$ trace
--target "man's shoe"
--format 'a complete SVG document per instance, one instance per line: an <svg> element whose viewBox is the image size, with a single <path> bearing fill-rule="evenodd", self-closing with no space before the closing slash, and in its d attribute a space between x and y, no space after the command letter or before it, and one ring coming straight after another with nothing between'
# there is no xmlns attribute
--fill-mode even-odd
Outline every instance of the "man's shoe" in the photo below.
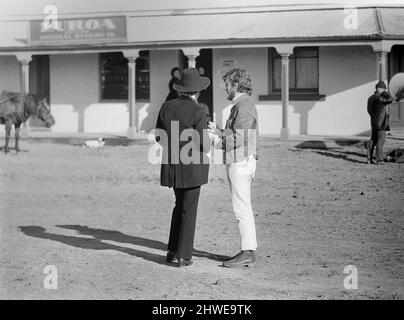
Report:
<svg viewBox="0 0 404 320"><path fill-rule="evenodd" d="M251 250L244 250L246 251L242 251L232 259L227 261L224 261L223 264L224 267L233 268L254 266L255 264L255 252Z"/></svg>
<svg viewBox="0 0 404 320"><path fill-rule="evenodd" d="M237 257L241 252L235 255L236 256L228 257L222 261L225 262L230 261Z"/></svg>
<svg viewBox="0 0 404 320"><path fill-rule="evenodd" d="M179 258L178 261L178 267L180 268L188 266L191 266L193 264L193 260L191 259L188 260L188 259Z"/></svg>
<svg viewBox="0 0 404 320"><path fill-rule="evenodd" d="M169 263L178 263L178 259L177 254L176 252L168 251L166 257L166 262Z"/></svg>

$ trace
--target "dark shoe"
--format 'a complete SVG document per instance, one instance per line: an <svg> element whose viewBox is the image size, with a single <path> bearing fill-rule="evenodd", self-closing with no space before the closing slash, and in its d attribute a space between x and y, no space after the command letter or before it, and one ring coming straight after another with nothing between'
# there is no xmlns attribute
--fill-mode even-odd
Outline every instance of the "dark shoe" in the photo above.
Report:
<svg viewBox="0 0 404 320"><path fill-rule="evenodd" d="M233 268L254 266L255 264L255 252L251 250L244 250L246 251L242 251L232 259L227 261L224 261L223 264L224 267Z"/></svg>
<svg viewBox="0 0 404 320"><path fill-rule="evenodd" d="M377 166L377 163L373 160L368 159L367 162L367 164L376 164Z"/></svg>
<svg viewBox="0 0 404 320"><path fill-rule="evenodd" d="M188 260L188 259L179 258L178 261L178 266L179 268L183 267L190 266L193 264L193 260L191 259Z"/></svg>
<svg viewBox="0 0 404 320"><path fill-rule="evenodd" d="M382 160L380 161L376 161L375 164L378 165L385 165L384 161Z"/></svg>
<svg viewBox="0 0 404 320"><path fill-rule="evenodd" d="M169 263L178 263L178 259L177 254L176 252L168 251L166 257L166 262Z"/></svg>
<svg viewBox="0 0 404 320"><path fill-rule="evenodd" d="M223 260L225 262L230 261L237 257L240 253L238 253L238 254L232 257L227 257L227 258Z"/></svg>

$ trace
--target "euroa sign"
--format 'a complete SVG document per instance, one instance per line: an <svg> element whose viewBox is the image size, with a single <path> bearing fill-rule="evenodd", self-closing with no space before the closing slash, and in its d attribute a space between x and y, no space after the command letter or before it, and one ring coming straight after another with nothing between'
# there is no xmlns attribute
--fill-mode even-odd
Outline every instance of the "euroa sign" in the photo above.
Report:
<svg viewBox="0 0 404 320"><path fill-rule="evenodd" d="M125 41L127 40L126 29L126 20L125 16L114 16L112 17L64 18L51 22L44 20L31 20L29 24L28 41L31 44L44 44L49 45L56 44L69 44L95 42L110 42Z"/></svg>

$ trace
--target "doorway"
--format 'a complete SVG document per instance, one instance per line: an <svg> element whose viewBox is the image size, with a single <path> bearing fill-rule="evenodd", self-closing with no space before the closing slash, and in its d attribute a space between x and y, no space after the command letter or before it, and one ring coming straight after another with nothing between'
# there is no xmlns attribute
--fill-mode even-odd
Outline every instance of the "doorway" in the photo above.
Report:
<svg viewBox="0 0 404 320"><path fill-rule="evenodd" d="M213 114L213 89L212 78L213 80L212 73L212 49L200 49L200 55L196 59L196 67L200 72L200 74L204 76L209 78L211 82L208 88L202 91L201 90L199 101L207 105L209 109L210 117L212 122Z"/></svg>
<svg viewBox="0 0 404 320"><path fill-rule="evenodd" d="M212 49L200 49L199 55L196 59L196 68L201 72L203 68L204 74L200 74L209 78L211 82L208 88L200 92L199 102L203 103L207 105L209 109L210 116L213 117L213 87L212 80L213 82L212 71ZM182 69L188 68L188 60L186 56L185 56L180 49L180 59L179 64Z"/></svg>
<svg viewBox="0 0 404 320"><path fill-rule="evenodd" d="M394 45L389 55L389 81L396 73L400 73L404 72L404 45ZM396 129L404 129L404 102L403 100L400 102L393 102L389 107L389 120L390 126L393 130Z"/></svg>
<svg viewBox="0 0 404 320"><path fill-rule="evenodd" d="M30 63L29 82L29 93L37 95L39 99L45 98L50 106L50 83L49 60L49 55L34 55ZM35 130L40 130L49 131L51 128L46 128L45 123L41 120L35 116L32 116L29 121L31 128Z"/></svg>

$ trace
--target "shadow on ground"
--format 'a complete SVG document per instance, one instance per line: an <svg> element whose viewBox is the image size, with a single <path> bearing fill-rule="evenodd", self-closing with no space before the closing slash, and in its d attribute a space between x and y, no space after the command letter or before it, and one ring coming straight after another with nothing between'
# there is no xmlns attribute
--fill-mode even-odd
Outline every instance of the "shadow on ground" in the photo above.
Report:
<svg viewBox="0 0 404 320"><path fill-rule="evenodd" d="M300 149L318 149L323 150L334 149L337 147L355 147L360 148L362 147L367 148L368 141L366 141L358 139L336 139L326 138L328 139L320 140L312 140L304 141L296 145L295 148Z"/></svg>
<svg viewBox="0 0 404 320"><path fill-rule="evenodd" d="M367 150L368 141L357 139L326 139L323 141L319 140L315 140L305 141L298 144L295 147L296 150L309 150L314 152L320 155L333 158L340 159L354 163L366 163L366 158L363 162L350 156L364 158L368 157L366 151L362 152L350 151L344 150L344 147L350 147Z"/></svg>
<svg viewBox="0 0 404 320"><path fill-rule="evenodd" d="M305 141L300 143L295 146L295 148L300 149L316 149L325 150L330 149L326 144L324 141L320 141L313 140L309 141Z"/></svg>
<svg viewBox="0 0 404 320"><path fill-rule="evenodd" d="M87 238L63 235L46 232L46 229L40 226L20 226L19 230L28 236L44 239L56 241L78 248L96 250L114 250L142 258L142 259L160 264L167 264L165 260L165 256L122 246L110 244L102 241L103 240L125 243L166 251L167 247L166 244L160 241L129 235L113 230L98 229L90 228L86 226L76 225L57 225L57 227L76 231L81 235L93 236L93 238ZM223 261L229 257L198 250L194 250L193 255L197 257L202 257L217 261Z"/></svg>
<svg viewBox="0 0 404 320"><path fill-rule="evenodd" d="M30 151L25 149L21 149L17 152L28 152ZM0 152L4 152L4 148L5 150L4 146L1 146L0 148ZM9 147L10 151L12 150L16 151L15 148L16 147Z"/></svg>
<svg viewBox="0 0 404 320"><path fill-rule="evenodd" d="M387 138L385 139L387 139L393 140L404 141L404 137L398 136L393 136L389 135L385 137Z"/></svg>
<svg viewBox="0 0 404 320"><path fill-rule="evenodd" d="M37 138L28 138L22 139L25 141L41 143L46 143L63 144L77 146L83 146L85 141L90 140L97 140L97 138L83 138L61 137L45 137L41 138L35 137ZM143 144L150 144L149 140L143 139L129 139L125 137L115 137L111 138L105 137L105 146L127 146Z"/></svg>
<svg viewBox="0 0 404 320"><path fill-rule="evenodd" d="M328 157L345 160L349 162L356 163L367 163L367 156L366 154L362 154L355 152L349 152L343 151L332 150L328 151L315 151L317 154ZM365 159L364 161L360 161L349 157L351 155L362 157L366 158Z"/></svg>

